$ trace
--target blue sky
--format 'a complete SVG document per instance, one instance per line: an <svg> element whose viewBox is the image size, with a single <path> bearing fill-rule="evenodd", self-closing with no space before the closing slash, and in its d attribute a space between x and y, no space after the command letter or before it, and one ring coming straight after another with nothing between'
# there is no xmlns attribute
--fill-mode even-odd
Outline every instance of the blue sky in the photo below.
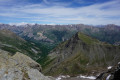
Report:
<svg viewBox="0 0 120 80"><path fill-rule="evenodd" d="M48 24L85 24L95 25L108 24L113 24L120 25L120 0L0 0L0 23L6 23L15 24L13 23L20 24L31 23Z"/></svg>

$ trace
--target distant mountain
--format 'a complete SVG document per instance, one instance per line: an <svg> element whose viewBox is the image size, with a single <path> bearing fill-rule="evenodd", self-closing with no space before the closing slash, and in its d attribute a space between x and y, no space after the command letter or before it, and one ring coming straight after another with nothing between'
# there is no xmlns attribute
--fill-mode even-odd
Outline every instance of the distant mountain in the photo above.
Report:
<svg viewBox="0 0 120 80"><path fill-rule="evenodd" d="M79 31L80 32L82 32L88 35L98 39L101 41L107 42L113 44L120 41L120 36L119 38L120 34L119 35L120 31L120 26L114 25L115 24L103 25L96 26L80 24L63 25L48 25L32 24L17 25L1 24L0 25L0 29L7 29L12 31L16 33L23 38L27 40L40 43L40 42L45 44L52 45L57 44L63 41L70 39L75 33Z"/></svg>
<svg viewBox="0 0 120 80"><path fill-rule="evenodd" d="M99 27L98 29L94 30L95 29L88 30L85 32L84 33L95 38L99 39L101 41L107 42L111 44L114 44L120 41L120 36L119 38L120 34L120 26L115 25L111 24L110 25L106 25L103 27Z"/></svg>
<svg viewBox="0 0 120 80"><path fill-rule="evenodd" d="M38 59L39 58L38 55L40 55L41 51L39 47L37 47L34 43L28 42L22 38L18 36L14 33L8 30L4 29L2 30L0 30L0 49L2 49L11 53L11 55L13 55L17 52L21 52L24 53L34 59Z"/></svg>
<svg viewBox="0 0 120 80"><path fill-rule="evenodd" d="M64 42L59 45L53 50L51 52L48 56L48 61L47 59L44 63L45 67L44 68L44 73L51 75L65 74L72 75L84 74L89 75L96 75L100 72L104 70L109 66L112 66L117 64L120 60L120 46L117 46L113 45L103 42L100 41L91 37L80 32L77 32L72 38L67 41Z"/></svg>

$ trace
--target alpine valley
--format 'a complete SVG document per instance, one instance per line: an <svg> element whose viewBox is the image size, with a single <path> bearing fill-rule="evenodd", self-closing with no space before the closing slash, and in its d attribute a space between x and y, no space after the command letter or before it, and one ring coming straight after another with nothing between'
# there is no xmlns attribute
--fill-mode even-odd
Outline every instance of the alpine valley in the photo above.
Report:
<svg viewBox="0 0 120 80"><path fill-rule="evenodd" d="M120 26L112 24L104 25L96 25L98 26L80 24L58 25L50 25L32 24L16 25L6 24L2 24L1 22L0 27L0 80L91 80L95 79L100 80L119 80L120 78L120 67Z"/></svg>

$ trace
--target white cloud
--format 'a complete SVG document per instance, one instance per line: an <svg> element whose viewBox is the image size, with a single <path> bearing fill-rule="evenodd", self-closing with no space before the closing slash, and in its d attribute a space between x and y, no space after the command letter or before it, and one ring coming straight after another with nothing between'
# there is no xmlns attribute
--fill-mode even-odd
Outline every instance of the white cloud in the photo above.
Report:
<svg viewBox="0 0 120 80"><path fill-rule="evenodd" d="M112 1L104 3L99 4L95 4L88 6L73 8L75 7L69 7L57 5L53 6L49 6L49 7L43 4L35 4L22 6L14 7L8 8L10 9L4 8L2 10L2 7L0 8L2 12L1 11L0 16L4 16L8 17L7 16L12 18L25 19L25 21L32 21L36 22L34 21L40 22L40 21L48 23L64 23L62 24L76 23L93 24L97 25L98 24L116 24L120 25L120 2L119 0L116 0ZM48 4L49 4L48 0L44 0L45 3Z"/></svg>
<svg viewBox="0 0 120 80"><path fill-rule="evenodd" d="M30 24L31 25L35 25L35 23L30 23L23 22L19 23L9 23L9 25L14 25L18 26Z"/></svg>
<svg viewBox="0 0 120 80"><path fill-rule="evenodd" d="M46 4L50 4L47 0L43 0L44 3Z"/></svg>

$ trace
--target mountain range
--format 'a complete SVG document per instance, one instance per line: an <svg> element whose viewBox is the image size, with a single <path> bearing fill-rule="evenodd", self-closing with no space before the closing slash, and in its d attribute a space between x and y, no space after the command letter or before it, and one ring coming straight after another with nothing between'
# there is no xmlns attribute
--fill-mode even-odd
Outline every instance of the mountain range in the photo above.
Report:
<svg viewBox="0 0 120 80"><path fill-rule="evenodd" d="M97 26L88 25L80 24L63 25L46 25L34 24L30 25L32 24L18 25L20 26L5 24L0 24L0 29L6 29L10 30L14 32L20 36L27 40L36 41L40 41L45 43L49 43L53 44L52 43L56 44L62 41L64 41L70 39L75 33L79 31L79 32L83 32L85 34L89 35L102 41L107 42L113 44L120 41L119 35L120 36L119 32L120 30L120 26L112 24Z"/></svg>
<svg viewBox="0 0 120 80"><path fill-rule="evenodd" d="M42 73L49 76L68 75L73 76L77 76L81 74L84 75L90 75L95 76L106 70L109 66L115 66L119 63L120 59L120 26L112 24L106 25L95 26L89 25L80 24L62 25L48 25L32 24L18 25L0 24L0 49L9 52L9 55L12 56L16 55L16 52L20 52L21 54L29 56L31 58L40 64L41 64L42 69Z"/></svg>

